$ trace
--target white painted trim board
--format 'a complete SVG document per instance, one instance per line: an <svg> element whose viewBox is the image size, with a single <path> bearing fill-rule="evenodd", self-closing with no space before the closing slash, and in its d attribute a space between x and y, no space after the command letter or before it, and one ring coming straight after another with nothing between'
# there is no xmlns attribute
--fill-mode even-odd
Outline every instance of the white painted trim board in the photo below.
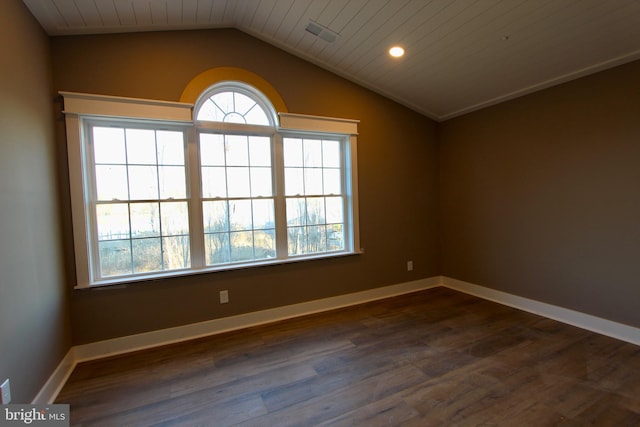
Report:
<svg viewBox="0 0 640 427"><path fill-rule="evenodd" d="M59 393L73 371L77 363L74 353L74 347L71 347L70 349L41 389L32 402L32 404L52 404Z"/></svg>

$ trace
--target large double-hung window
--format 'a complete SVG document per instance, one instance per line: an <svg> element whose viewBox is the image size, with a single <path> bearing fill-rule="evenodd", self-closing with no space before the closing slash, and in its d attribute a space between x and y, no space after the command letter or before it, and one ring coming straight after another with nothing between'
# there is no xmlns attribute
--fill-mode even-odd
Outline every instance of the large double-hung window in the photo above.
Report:
<svg viewBox="0 0 640 427"><path fill-rule="evenodd" d="M113 284L154 278L350 254L359 252L355 168L357 121L275 112L267 98L254 88L239 82L224 82L206 90L195 105L70 93L64 93L66 118L78 287Z"/></svg>
<svg viewBox="0 0 640 427"><path fill-rule="evenodd" d="M91 174L92 181L88 188L91 201L90 213L96 262L96 275L103 278L186 268L190 268L190 253L189 222L184 149L185 145L184 131L179 130L142 127L99 121L87 121L87 132Z"/></svg>

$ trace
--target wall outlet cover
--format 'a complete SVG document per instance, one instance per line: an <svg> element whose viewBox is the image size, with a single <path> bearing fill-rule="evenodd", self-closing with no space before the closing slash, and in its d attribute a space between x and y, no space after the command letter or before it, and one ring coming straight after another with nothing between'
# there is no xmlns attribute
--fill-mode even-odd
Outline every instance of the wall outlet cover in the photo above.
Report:
<svg viewBox="0 0 640 427"><path fill-rule="evenodd" d="M228 290L223 290L219 292L220 304L225 304L229 302L229 295Z"/></svg>

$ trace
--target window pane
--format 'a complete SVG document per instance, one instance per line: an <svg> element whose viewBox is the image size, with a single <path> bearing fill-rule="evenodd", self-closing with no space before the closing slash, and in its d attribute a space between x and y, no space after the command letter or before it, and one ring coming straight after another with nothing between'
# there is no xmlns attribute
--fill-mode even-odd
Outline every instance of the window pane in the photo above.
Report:
<svg viewBox="0 0 640 427"><path fill-rule="evenodd" d="M255 101L242 93L234 92L235 111L240 114L244 116L250 109L256 105Z"/></svg>
<svg viewBox="0 0 640 427"><path fill-rule="evenodd" d="M340 197L327 197L326 200L326 224L340 223L344 223L343 206L343 199Z"/></svg>
<svg viewBox="0 0 640 427"><path fill-rule="evenodd" d="M160 198L165 199L173 198L178 199L182 199L186 198L185 168L182 166L159 166L159 172Z"/></svg>
<svg viewBox="0 0 640 427"><path fill-rule="evenodd" d="M202 196L206 198L227 197L225 168L221 167L202 167Z"/></svg>
<svg viewBox="0 0 640 427"><path fill-rule="evenodd" d="M307 224L325 224L324 205L324 198L310 198L306 200L307 210Z"/></svg>
<svg viewBox="0 0 640 427"><path fill-rule="evenodd" d="M142 273L162 270L161 238L132 239L133 268L135 273Z"/></svg>
<svg viewBox="0 0 640 427"><path fill-rule="evenodd" d="M163 236L188 235L189 233L189 223L187 202L164 202L160 204L161 214L161 230Z"/></svg>
<svg viewBox="0 0 640 427"><path fill-rule="evenodd" d="M341 194L341 171L338 169L323 169L323 194Z"/></svg>
<svg viewBox="0 0 640 427"><path fill-rule="evenodd" d="M271 199L267 199L263 200L253 200L253 229L271 229L275 228L274 205L274 201Z"/></svg>
<svg viewBox="0 0 640 427"><path fill-rule="evenodd" d="M114 240L127 239L130 237L129 228L129 217L128 204L101 204L96 206L97 227L98 233L98 240Z"/></svg>
<svg viewBox="0 0 640 427"><path fill-rule="evenodd" d="M97 198L102 201L121 200L128 200L127 172L126 166L104 165L96 165L96 176Z"/></svg>
<svg viewBox="0 0 640 427"><path fill-rule="evenodd" d="M254 232L254 236L255 256L256 259L275 258L276 257L275 238L275 230L271 229L272 230L259 230Z"/></svg>
<svg viewBox="0 0 640 427"><path fill-rule="evenodd" d="M303 147L304 155L304 167L322 167L322 141L318 140L306 139L305 138Z"/></svg>
<svg viewBox="0 0 640 427"><path fill-rule="evenodd" d="M264 197L272 196L273 192L272 187L272 183L271 168L260 167L262 168L251 168L250 172L251 174L251 195L255 197L265 196Z"/></svg>
<svg viewBox="0 0 640 427"><path fill-rule="evenodd" d="M93 140L94 158L96 164L126 164L126 159L124 137L124 131L122 128L106 127L93 127Z"/></svg>
<svg viewBox="0 0 640 427"><path fill-rule="evenodd" d="M190 241L188 236L174 236L172 237L165 237L162 239L163 251L163 261L165 269L179 269L191 267L190 258Z"/></svg>
<svg viewBox="0 0 640 427"><path fill-rule="evenodd" d="M304 191L303 168L285 168L285 194L291 196L300 195L304 195Z"/></svg>
<svg viewBox="0 0 640 427"><path fill-rule="evenodd" d="M304 168L304 194L309 195L318 195L323 194L323 178L322 169L308 169Z"/></svg>
<svg viewBox="0 0 640 427"><path fill-rule="evenodd" d="M253 136L249 138L250 162L252 166L271 166L271 143L270 138L266 137L257 137Z"/></svg>
<svg viewBox="0 0 640 427"><path fill-rule="evenodd" d="M205 101L198 112L197 120L216 121L222 122L224 118L224 112L210 99Z"/></svg>
<svg viewBox="0 0 640 427"><path fill-rule="evenodd" d="M253 232L249 231L244 231L240 232L234 232L230 233L231 262L235 262L246 261L254 259L253 246Z"/></svg>
<svg viewBox="0 0 640 427"><path fill-rule="evenodd" d="M248 197L251 195L250 188L250 182L249 167L234 167L226 169L227 173L228 193L228 197Z"/></svg>
<svg viewBox="0 0 640 427"><path fill-rule="evenodd" d="M306 204L304 198L291 198L286 200L286 205L287 225L306 225Z"/></svg>
<svg viewBox="0 0 640 427"><path fill-rule="evenodd" d="M301 255L306 253L306 236L304 227L290 227L287 229L288 233L288 255Z"/></svg>
<svg viewBox="0 0 640 427"><path fill-rule="evenodd" d="M344 228L342 224L333 224L327 226L327 250L330 251L344 250Z"/></svg>
<svg viewBox="0 0 640 427"><path fill-rule="evenodd" d="M106 277L129 274L132 273L131 259L130 240L115 240L113 241L107 241L99 242L100 276Z"/></svg>
<svg viewBox="0 0 640 427"><path fill-rule="evenodd" d="M257 105L249 111L245 116L245 119L247 123L251 124L267 126L271 124L266 113L262 108Z"/></svg>
<svg viewBox="0 0 640 427"><path fill-rule="evenodd" d="M251 200L238 200L229 202L229 221L231 230L248 230L252 229L252 207Z"/></svg>
<svg viewBox="0 0 640 427"><path fill-rule="evenodd" d="M233 92L222 92L214 95L210 98L220 109L225 115L229 113L234 111Z"/></svg>
<svg viewBox="0 0 640 427"><path fill-rule="evenodd" d="M224 232L229 231L228 213L227 206L227 201L207 201L203 203L203 209L204 229L205 233Z"/></svg>
<svg viewBox="0 0 640 427"><path fill-rule="evenodd" d="M159 197L158 192L158 185L157 166L128 166L129 178L129 186L130 198L133 200L143 200L156 199Z"/></svg>
<svg viewBox="0 0 640 427"><path fill-rule="evenodd" d="M307 236L307 253L314 253L326 251L326 230L325 226L309 226L306 228Z"/></svg>
<svg viewBox="0 0 640 427"><path fill-rule="evenodd" d="M323 166L337 168L341 167L340 141L328 141L324 140L323 143Z"/></svg>
<svg viewBox="0 0 640 427"><path fill-rule="evenodd" d="M157 148L158 164L169 165L184 165L184 141L183 133L178 131L157 131Z"/></svg>
<svg viewBox="0 0 640 427"><path fill-rule="evenodd" d="M127 160L128 164L157 164L155 140L155 130L137 129L126 129Z"/></svg>
<svg viewBox="0 0 640 427"><path fill-rule="evenodd" d="M145 237L160 236L160 228L159 203L135 203L130 205L130 210L131 232L132 237Z"/></svg>
<svg viewBox="0 0 640 427"><path fill-rule="evenodd" d="M229 233L216 233L214 234L205 234L205 253L207 265L221 264L230 262Z"/></svg>
<svg viewBox="0 0 640 427"><path fill-rule="evenodd" d="M200 134L200 151L201 165L206 166L225 166L225 148L223 135L215 134Z"/></svg>
<svg viewBox="0 0 640 427"><path fill-rule="evenodd" d="M227 166L249 166L248 136L227 135L225 148L226 152L226 162Z"/></svg>
<svg viewBox="0 0 640 427"><path fill-rule="evenodd" d="M284 158L284 163L286 167L303 167L303 162L302 139L284 138L283 142Z"/></svg>

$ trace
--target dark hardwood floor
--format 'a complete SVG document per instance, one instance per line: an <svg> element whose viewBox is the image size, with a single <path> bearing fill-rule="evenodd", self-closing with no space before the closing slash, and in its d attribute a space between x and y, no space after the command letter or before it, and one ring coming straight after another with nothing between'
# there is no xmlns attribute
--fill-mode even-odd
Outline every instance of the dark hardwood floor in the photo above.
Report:
<svg viewBox="0 0 640 427"><path fill-rule="evenodd" d="M640 426L640 347L444 288L437 288L394 298L168 346L79 364L59 395L56 403L70 403L72 425L137 426L157 425L176 426L368 426Z"/></svg>

